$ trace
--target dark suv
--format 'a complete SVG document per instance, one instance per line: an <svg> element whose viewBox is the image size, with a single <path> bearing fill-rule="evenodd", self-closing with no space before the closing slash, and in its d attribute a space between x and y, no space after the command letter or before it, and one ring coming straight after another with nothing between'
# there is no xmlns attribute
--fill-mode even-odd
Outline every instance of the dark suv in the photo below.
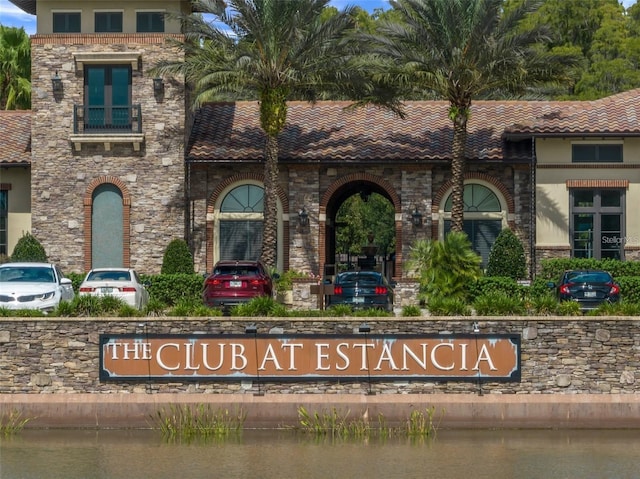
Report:
<svg viewBox="0 0 640 479"><path fill-rule="evenodd" d="M267 270L260 261L234 261L228 260L218 262L211 273L205 280L203 292L203 300L205 305L212 307L219 307L226 310L233 306L247 302L256 297L263 296L273 296L273 281Z"/></svg>

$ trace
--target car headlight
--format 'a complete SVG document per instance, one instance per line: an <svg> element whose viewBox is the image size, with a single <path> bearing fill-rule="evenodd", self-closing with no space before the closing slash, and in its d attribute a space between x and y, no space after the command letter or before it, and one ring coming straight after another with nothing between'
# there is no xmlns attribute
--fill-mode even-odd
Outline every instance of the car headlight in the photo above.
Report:
<svg viewBox="0 0 640 479"><path fill-rule="evenodd" d="M43 301L48 300L54 298L55 294L55 291L50 291L52 292L47 292L42 294L39 298L39 299Z"/></svg>

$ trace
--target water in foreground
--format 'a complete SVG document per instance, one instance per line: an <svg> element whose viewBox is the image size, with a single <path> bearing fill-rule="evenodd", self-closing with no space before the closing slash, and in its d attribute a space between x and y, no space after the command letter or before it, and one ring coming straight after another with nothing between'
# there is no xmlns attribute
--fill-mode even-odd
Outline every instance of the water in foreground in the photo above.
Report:
<svg viewBox="0 0 640 479"><path fill-rule="evenodd" d="M0 438L0 479L45 479L190 478L255 478L268 479L301 478L305 479L348 478L489 478L620 479L640 477L640 431L612 430L567 431L539 430L498 431L440 430L435 440L413 441L405 439L377 440L343 440L315 439L300 433L265 431L243 431L242 438L186 444L166 443L158 432L148 431L25 430L15 437Z"/></svg>

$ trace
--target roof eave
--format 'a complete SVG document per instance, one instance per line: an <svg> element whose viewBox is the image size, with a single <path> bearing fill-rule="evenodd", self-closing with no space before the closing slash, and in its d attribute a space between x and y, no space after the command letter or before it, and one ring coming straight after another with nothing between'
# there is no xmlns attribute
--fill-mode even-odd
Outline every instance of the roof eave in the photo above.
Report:
<svg viewBox="0 0 640 479"><path fill-rule="evenodd" d="M25 12L32 15L36 15L36 0L8 0L13 4Z"/></svg>

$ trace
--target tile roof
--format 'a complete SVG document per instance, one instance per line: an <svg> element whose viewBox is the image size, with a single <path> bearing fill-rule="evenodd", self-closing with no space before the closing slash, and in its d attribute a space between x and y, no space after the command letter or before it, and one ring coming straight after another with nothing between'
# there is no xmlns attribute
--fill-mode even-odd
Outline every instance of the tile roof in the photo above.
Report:
<svg viewBox="0 0 640 479"><path fill-rule="evenodd" d="M406 119L401 119L387 111L372 107L348 109L350 102L319 102L314 105L304 102L289 102L287 125L280 137L280 161L401 161L405 162L446 160L450 156L453 132L446 101L415 101L405 103ZM467 156L472 159L524 161L530 157L530 145L526 142L512 141L537 136L586 136L593 135L640 136L640 89L593 101L473 101L468 128ZM262 158L263 134L259 124L259 106L257 102L208 103L197 112L187 154L189 161L255 161Z"/></svg>
<svg viewBox="0 0 640 479"><path fill-rule="evenodd" d="M0 110L0 166L31 164L31 110Z"/></svg>

